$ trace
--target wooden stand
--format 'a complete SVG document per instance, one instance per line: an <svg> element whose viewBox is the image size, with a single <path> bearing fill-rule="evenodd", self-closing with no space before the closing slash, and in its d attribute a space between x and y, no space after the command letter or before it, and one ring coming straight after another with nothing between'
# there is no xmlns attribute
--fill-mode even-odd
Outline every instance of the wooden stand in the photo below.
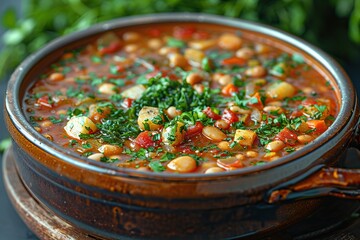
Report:
<svg viewBox="0 0 360 240"><path fill-rule="evenodd" d="M30 194L21 182L17 172L11 147L5 153L3 159L3 170L4 184L11 202L22 219L25 223L40 239L51 240L69 240L88 239L95 240L100 238L95 237L83 232L56 216L50 211L38 203Z"/></svg>

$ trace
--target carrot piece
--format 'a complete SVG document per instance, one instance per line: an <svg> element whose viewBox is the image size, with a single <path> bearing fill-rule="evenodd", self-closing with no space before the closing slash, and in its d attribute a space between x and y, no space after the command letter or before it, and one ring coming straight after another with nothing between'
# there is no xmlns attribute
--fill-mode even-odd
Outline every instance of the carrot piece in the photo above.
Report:
<svg viewBox="0 0 360 240"><path fill-rule="evenodd" d="M232 96L232 94L238 92L238 89L234 84L230 83L228 84L222 88L222 91L221 91L223 95L228 96Z"/></svg>
<svg viewBox="0 0 360 240"><path fill-rule="evenodd" d="M235 57L231 57L229 58L223 59L221 64L224 65L243 65L247 62L246 61L244 58Z"/></svg>
<svg viewBox="0 0 360 240"><path fill-rule="evenodd" d="M289 145L294 146L296 143L297 139L297 135L293 132L287 128L286 127L278 133L275 137L275 139L280 140Z"/></svg>
<svg viewBox="0 0 360 240"><path fill-rule="evenodd" d="M310 120L305 123L307 124L309 128L314 129L315 129L313 133L318 134L320 134L326 131L328 127L325 122L324 120Z"/></svg>

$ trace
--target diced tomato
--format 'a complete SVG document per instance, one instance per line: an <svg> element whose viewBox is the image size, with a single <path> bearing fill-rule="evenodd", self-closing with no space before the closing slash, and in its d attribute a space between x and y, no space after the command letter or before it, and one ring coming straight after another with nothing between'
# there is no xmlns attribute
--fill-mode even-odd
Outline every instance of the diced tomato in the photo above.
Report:
<svg viewBox="0 0 360 240"><path fill-rule="evenodd" d="M153 28L154 29L149 29L148 31L148 35L151 37L159 37L161 35L161 31L159 29Z"/></svg>
<svg viewBox="0 0 360 240"><path fill-rule="evenodd" d="M316 100L315 100L311 98L305 98L307 99L303 100L301 104L305 106L308 106L317 104Z"/></svg>
<svg viewBox="0 0 360 240"><path fill-rule="evenodd" d="M99 50L100 55L110 54L115 52L121 48L121 44L117 41L115 41L111 43L107 46L103 47Z"/></svg>
<svg viewBox="0 0 360 240"><path fill-rule="evenodd" d="M296 143L297 139L297 135L293 132L287 128L286 127L274 137L276 138L274 139L280 140L289 145L294 146Z"/></svg>
<svg viewBox="0 0 360 240"><path fill-rule="evenodd" d="M237 115L232 111L228 109L225 109L223 113L222 118L224 120L230 124L237 122L239 119Z"/></svg>
<svg viewBox="0 0 360 240"><path fill-rule="evenodd" d="M191 147L187 145L186 145L181 145L177 147L176 150L177 151L187 154L190 154L195 152L191 149Z"/></svg>
<svg viewBox="0 0 360 240"><path fill-rule="evenodd" d="M221 116L217 114L214 112L213 111L210 107L208 107L202 111L210 118L215 119L213 120L217 120L221 119Z"/></svg>
<svg viewBox="0 0 360 240"><path fill-rule="evenodd" d="M308 128L315 129L314 132L316 134L320 134L326 131L328 127L325 122L324 120L310 120L305 123L310 127Z"/></svg>
<svg viewBox="0 0 360 240"><path fill-rule="evenodd" d="M234 57L229 57L231 58L227 58L223 60L222 60L221 64L224 65L243 65L247 62L246 61L244 58Z"/></svg>
<svg viewBox="0 0 360 240"><path fill-rule="evenodd" d="M126 108L130 108L131 107L134 100L135 99L130 98L126 98L123 100L123 104L122 105Z"/></svg>
<svg viewBox="0 0 360 240"><path fill-rule="evenodd" d="M192 37L196 30L195 27L187 26L189 27L176 27L174 30L173 34L175 38L182 39L188 39Z"/></svg>
<svg viewBox="0 0 360 240"><path fill-rule="evenodd" d="M194 33L193 36L195 39L203 40L204 39L208 39L209 37L209 33L204 31L198 31Z"/></svg>
<svg viewBox="0 0 360 240"><path fill-rule="evenodd" d="M197 121L195 124L195 125L188 127L184 137L188 139L193 137L200 133L201 133L202 130L204 126L203 125L201 122Z"/></svg>
<svg viewBox="0 0 360 240"><path fill-rule="evenodd" d="M259 92L256 92L252 97L252 98L256 98L257 100L257 102L255 103L251 103L250 101L248 105L255 107L259 109L263 109L264 105L263 107L263 104L261 100L261 97Z"/></svg>
<svg viewBox="0 0 360 240"><path fill-rule="evenodd" d="M303 112L298 110L296 110L292 112L290 116L290 118L294 118L299 117L303 115Z"/></svg>
<svg viewBox="0 0 360 240"><path fill-rule="evenodd" d="M231 83L227 84L227 85L223 87L221 91L224 96L232 96L232 94L238 92L238 89L234 84Z"/></svg>
<svg viewBox="0 0 360 240"><path fill-rule="evenodd" d="M45 95L37 99L37 102L40 106L48 108L53 108L53 104L51 102L50 104L49 97L48 95Z"/></svg>
<svg viewBox="0 0 360 240"><path fill-rule="evenodd" d="M153 147L157 146L158 145L160 141L154 141L152 136L151 132L147 131L144 131L139 134L135 140L135 143L139 145L144 148Z"/></svg>

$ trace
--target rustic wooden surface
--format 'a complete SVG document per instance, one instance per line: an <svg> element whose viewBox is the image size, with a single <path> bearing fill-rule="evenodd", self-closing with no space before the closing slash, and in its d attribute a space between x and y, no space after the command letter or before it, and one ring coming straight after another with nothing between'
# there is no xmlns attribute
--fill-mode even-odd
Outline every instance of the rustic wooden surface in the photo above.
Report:
<svg viewBox="0 0 360 240"><path fill-rule="evenodd" d="M70 225L55 215L50 211L42 207L29 193L25 188L18 176L15 165L12 153L11 154L11 148L5 152L3 160L3 178L7 193L13 205L20 216L25 223L40 239L49 240L76 240L99 239L84 233L83 233L76 228Z"/></svg>

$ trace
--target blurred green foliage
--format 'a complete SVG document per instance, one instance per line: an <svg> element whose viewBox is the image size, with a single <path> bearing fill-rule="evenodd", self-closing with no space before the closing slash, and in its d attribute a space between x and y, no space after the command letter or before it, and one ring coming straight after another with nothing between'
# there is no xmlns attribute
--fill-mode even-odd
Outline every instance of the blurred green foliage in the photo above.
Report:
<svg viewBox="0 0 360 240"><path fill-rule="evenodd" d="M22 4L23 8L22 15L18 17L14 9L8 9L2 18L2 24L7 30L2 37L4 47L0 52L0 78L5 73L11 70L23 60L26 56L40 48L51 40L59 36L88 27L96 23L111 19L132 15L165 12L201 12L251 20L268 24L279 28L303 38L343 61L348 61L360 56L360 0L105 0L23 0Z"/></svg>

